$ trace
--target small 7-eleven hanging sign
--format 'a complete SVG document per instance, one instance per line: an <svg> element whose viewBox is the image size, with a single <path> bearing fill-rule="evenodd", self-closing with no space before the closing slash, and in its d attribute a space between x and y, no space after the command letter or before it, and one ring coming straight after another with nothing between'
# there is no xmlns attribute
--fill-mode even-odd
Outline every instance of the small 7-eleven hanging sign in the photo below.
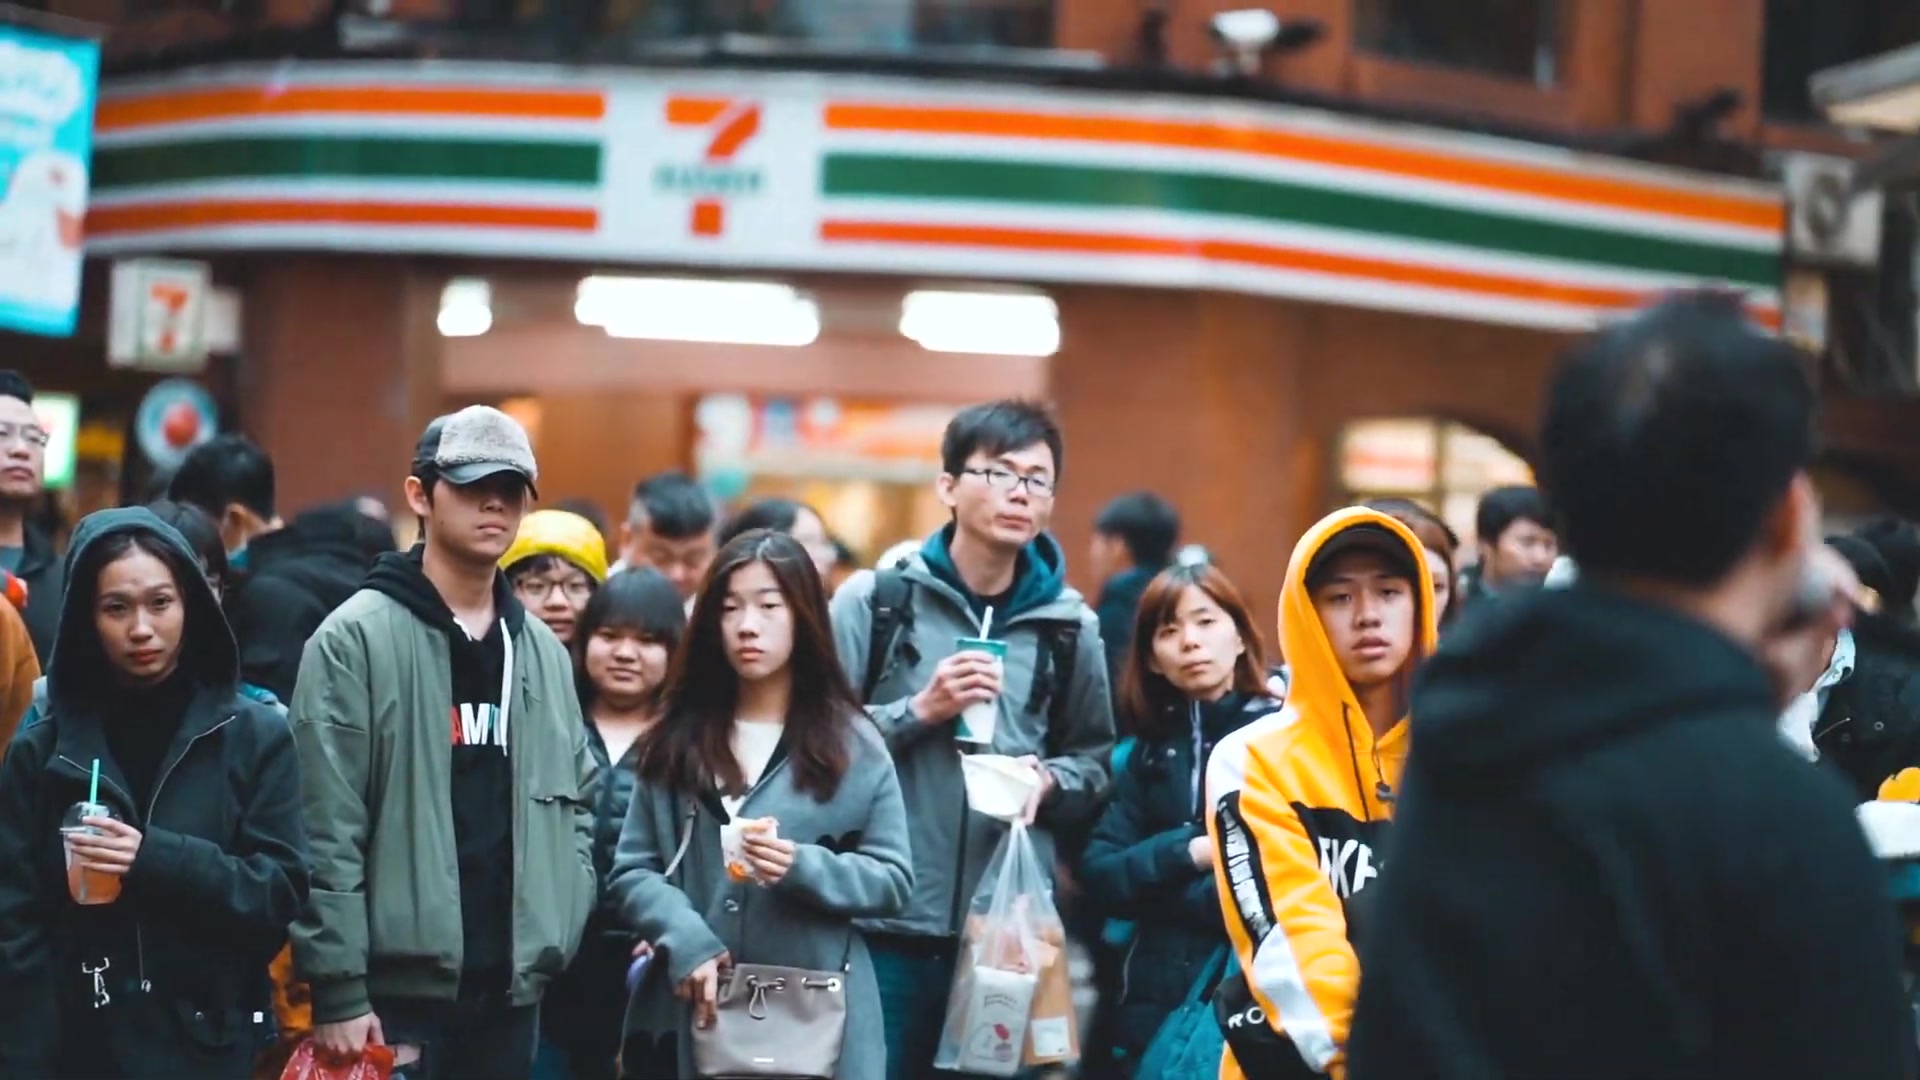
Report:
<svg viewBox="0 0 1920 1080"><path fill-rule="evenodd" d="M656 166L654 180L655 191L692 197L688 229L693 236L718 238L724 234L727 202L735 197L759 195L764 186L764 172L759 166L741 165L736 159L742 149L759 134L762 109L757 101L735 99L675 96L666 101L666 121L672 129L701 129L707 137L701 159L697 162L666 162Z"/></svg>

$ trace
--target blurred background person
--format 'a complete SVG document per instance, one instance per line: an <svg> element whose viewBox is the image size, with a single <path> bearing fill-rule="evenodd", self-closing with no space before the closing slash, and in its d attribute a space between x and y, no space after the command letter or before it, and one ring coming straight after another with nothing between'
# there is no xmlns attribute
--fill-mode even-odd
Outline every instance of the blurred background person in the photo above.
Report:
<svg viewBox="0 0 1920 1080"><path fill-rule="evenodd" d="M1475 517L1477 562L1463 571L1459 599L1463 603L1513 587L1542 583L1558 554L1558 545L1544 500L1536 486L1515 485L1491 489L1481 498Z"/></svg>
<svg viewBox="0 0 1920 1080"><path fill-rule="evenodd" d="M0 571L16 576L26 585L26 602L21 611L42 668L50 661L64 590L65 570L51 531L33 519L44 492L46 455L51 435L33 407L34 387L16 371L0 370Z"/></svg>
<svg viewBox="0 0 1920 1080"><path fill-rule="evenodd" d="M1090 574L1101 583L1095 609L1106 654L1111 684L1116 690L1134 628L1135 613L1149 582L1171 563L1181 528L1179 515L1171 504L1152 492L1143 491L1123 495L1109 502L1096 518L1090 549Z"/></svg>
<svg viewBox="0 0 1920 1080"><path fill-rule="evenodd" d="M654 475L637 484L622 531L619 569L651 567L671 581L689 608L716 550L715 535L719 517L712 498L703 485L678 470Z"/></svg>
<svg viewBox="0 0 1920 1080"><path fill-rule="evenodd" d="M1103 981L1099 1018L1088 1040L1088 1075L1136 1076L1141 1057L1163 1023L1195 991L1210 995L1212 987L1196 988L1197 979L1224 964L1228 942L1212 872L1215 853L1206 831L1202 789L1207 757L1225 735L1281 708L1265 693L1263 645L1242 597L1222 572L1202 564L1168 569L1151 580L1142 596L1120 677L1118 718L1134 742L1114 776L1112 796L1082 856L1077 877L1085 902L1103 917L1131 923L1117 978Z"/></svg>
<svg viewBox="0 0 1920 1080"><path fill-rule="evenodd" d="M590 598L581 614L574 646L580 702L594 755L600 766L595 799L594 859L601 895L572 965L550 990L541 1011L542 1042L534 1080L612 1080L627 1000L625 976L641 942L627 925L606 890L619 837L635 787L638 739L657 720L659 692L685 627L685 612L676 589L658 572L644 569L617 572ZM628 1076L674 1076L671 1047L650 1047L640 1039L623 1056Z"/></svg>
<svg viewBox="0 0 1920 1080"><path fill-rule="evenodd" d="M527 611L545 623L563 645L572 647L580 614L608 574L607 558L602 535L586 518L561 510L539 510L524 517L514 542L501 559L501 565L514 592Z"/></svg>
<svg viewBox="0 0 1920 1080"><path fill-rule="evenodd" d="M765 529L790 535L805 548L824 584L829 581L837 555L834 543L818 513L809 506L791 499L775 497L757 500L732 517L720 531L716 541L722 546L748 531Z"/></svg>

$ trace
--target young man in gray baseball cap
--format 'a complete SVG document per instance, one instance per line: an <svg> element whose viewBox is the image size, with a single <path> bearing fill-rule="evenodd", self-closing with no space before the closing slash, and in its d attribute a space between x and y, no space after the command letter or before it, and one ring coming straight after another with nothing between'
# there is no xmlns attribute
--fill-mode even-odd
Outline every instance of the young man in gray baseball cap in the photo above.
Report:
<svg viewBox="0 0 1920 1080"><path fill-rule="evenodd" d="M525 1078L535 1052L537 1003L577 946L596 888L590 844L593 769L566 651L540 620L528 619L498 567L534 497L538 466L520 424L496 409L477 406L432 421L417 444L405 488L424 531L412 551L381 556L363 589L326 620L307 647L290 713L302 759L306 815L314 836L314 903L293 931L297 967L312 986L316 1040L327 1050L354 1055L370 1043L385 1042L426 1077Z"/></svg>

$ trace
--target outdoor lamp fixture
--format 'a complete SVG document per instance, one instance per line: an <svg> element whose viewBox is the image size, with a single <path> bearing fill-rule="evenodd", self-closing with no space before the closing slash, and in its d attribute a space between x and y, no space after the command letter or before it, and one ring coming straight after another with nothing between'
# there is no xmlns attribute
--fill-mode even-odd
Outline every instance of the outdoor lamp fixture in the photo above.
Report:
<svg viewBox="0 0 1920 1080"><path fill-rule="evenodd" d="M444 285L436 321L439 333L445 337L474 337L486 334L492 327L491 292L489 283L485 279L471 278L455 278Z"/></svg>
<svg viewBox="0 0 1920 1080"><path fill-rule="evenodd" d="M903 300L898 332L932 352L1041 357L1057 353L1061 341L1058 308L1052 298L1039 293L1015 292L931 290L912 291Z"/></svg>
<svg viewBox="0 0 1920 1080"><path fill-rule="evenodd" d="M821 328L818 304L791 286L779 283L735 280L593 275L580 281L573 314L580 324L600 327L610 336L618 338L725 344L800 347L816 342Z"/></svg>
<svg viewBox="0 0 1920 1080"><path fill-rule="evenodd" d="M1225 65L1229 74L1250 78L1260 74L1263 58L1270 52L1291 52L1315 43L1325 35L1325 25L1317 21L1298 19L1284 20L1271 10L1252 8L1224 11L1212 16L1209 23L1211 36L1228 54Z"/></svg>
<svg viewBox="0 0 1920 1080"><path fill-rule="evenodd" d="M1821 109L1829 121L1838 125L1910 133L1920 132L1920 45L1913 46L1820 71L1810 79L1810 91L1815 105Z"/></svg>

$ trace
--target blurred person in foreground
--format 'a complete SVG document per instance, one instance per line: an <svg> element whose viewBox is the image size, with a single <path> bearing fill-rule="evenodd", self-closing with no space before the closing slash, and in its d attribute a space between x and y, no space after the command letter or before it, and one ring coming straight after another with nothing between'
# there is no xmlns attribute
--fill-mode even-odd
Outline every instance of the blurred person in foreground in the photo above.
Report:
<svg viewBox="0 0 1920 1080"><path fill-rule="evenodd" d="M1815 397L1801 356L1747 321L1736 298L1688 294L1608 328L1571 351L1550 383L1540 443L1542 475L1579 577L1571 586L1510 597L1456 629L1426 668L1415 694L1415 747L1399 803L1394 849L1375 891L1348 1074L1354 1078L1536 1076L1912 1077L1916 1063L1913 1021L1903 996L1893 909L1842 784L1796 757L1776 736L1776 716L1789 697L1811 681L1848 608L1835 589L1847 572L1818 541L1819 510L1807 469L1814 457Z"/></svg>
<svg viewBox="0 0 1920 1080"><path fill-rule="evenodd" d="M1228 1043L1221 1080L1285 1080L1339 1069L1363 969L1357 957L1371 922L1366 915L1395 812L1395 793L1409 748L1408 705L1414 673L1436 647L1431 582L1421 543L1402 522L1377 510L1348 506L1321 519L1299 540L1290 559L1280 602L1279 635L1294 677L1283 709L1221 738L1206 768L1205 793L1215 888L1241 970L1222 981L1213 999Z"/></svg>
<svg viewBox="0 0 1920 1080"><path fill-rule="evenodd" d="M656 474L637 484L621 534L620 559L612 569L653 568L672 582L690 611L696 592L717 549L715 534L720 521L712 497L699 482L677 470Z"/></svg>
<svg viewBox="0 0 1920 1080"><path fill-rule="evenodd" d="M34 388L19 372L0 370L0 572L15 576L24 583L26 600L20 608L41 667L49 665L64 592L65 566L51 533L35 524L34 511L43 494L49 431L33 407Z"/></svg>
<svg viewBox="0 0 1920 1080"><path fill-rule="evenodd" d="M1177 511L1170 503L1152 492L1140 491L1121 496L1109 502L1096 518L1089 553L1093 576L1101 583L1095 610L1106 655L1111 687L1118 693L1120 673L1126 669L1127 650L1135 628L1135 616L1149 583L1171 563L1182 525Z"/></svg>

